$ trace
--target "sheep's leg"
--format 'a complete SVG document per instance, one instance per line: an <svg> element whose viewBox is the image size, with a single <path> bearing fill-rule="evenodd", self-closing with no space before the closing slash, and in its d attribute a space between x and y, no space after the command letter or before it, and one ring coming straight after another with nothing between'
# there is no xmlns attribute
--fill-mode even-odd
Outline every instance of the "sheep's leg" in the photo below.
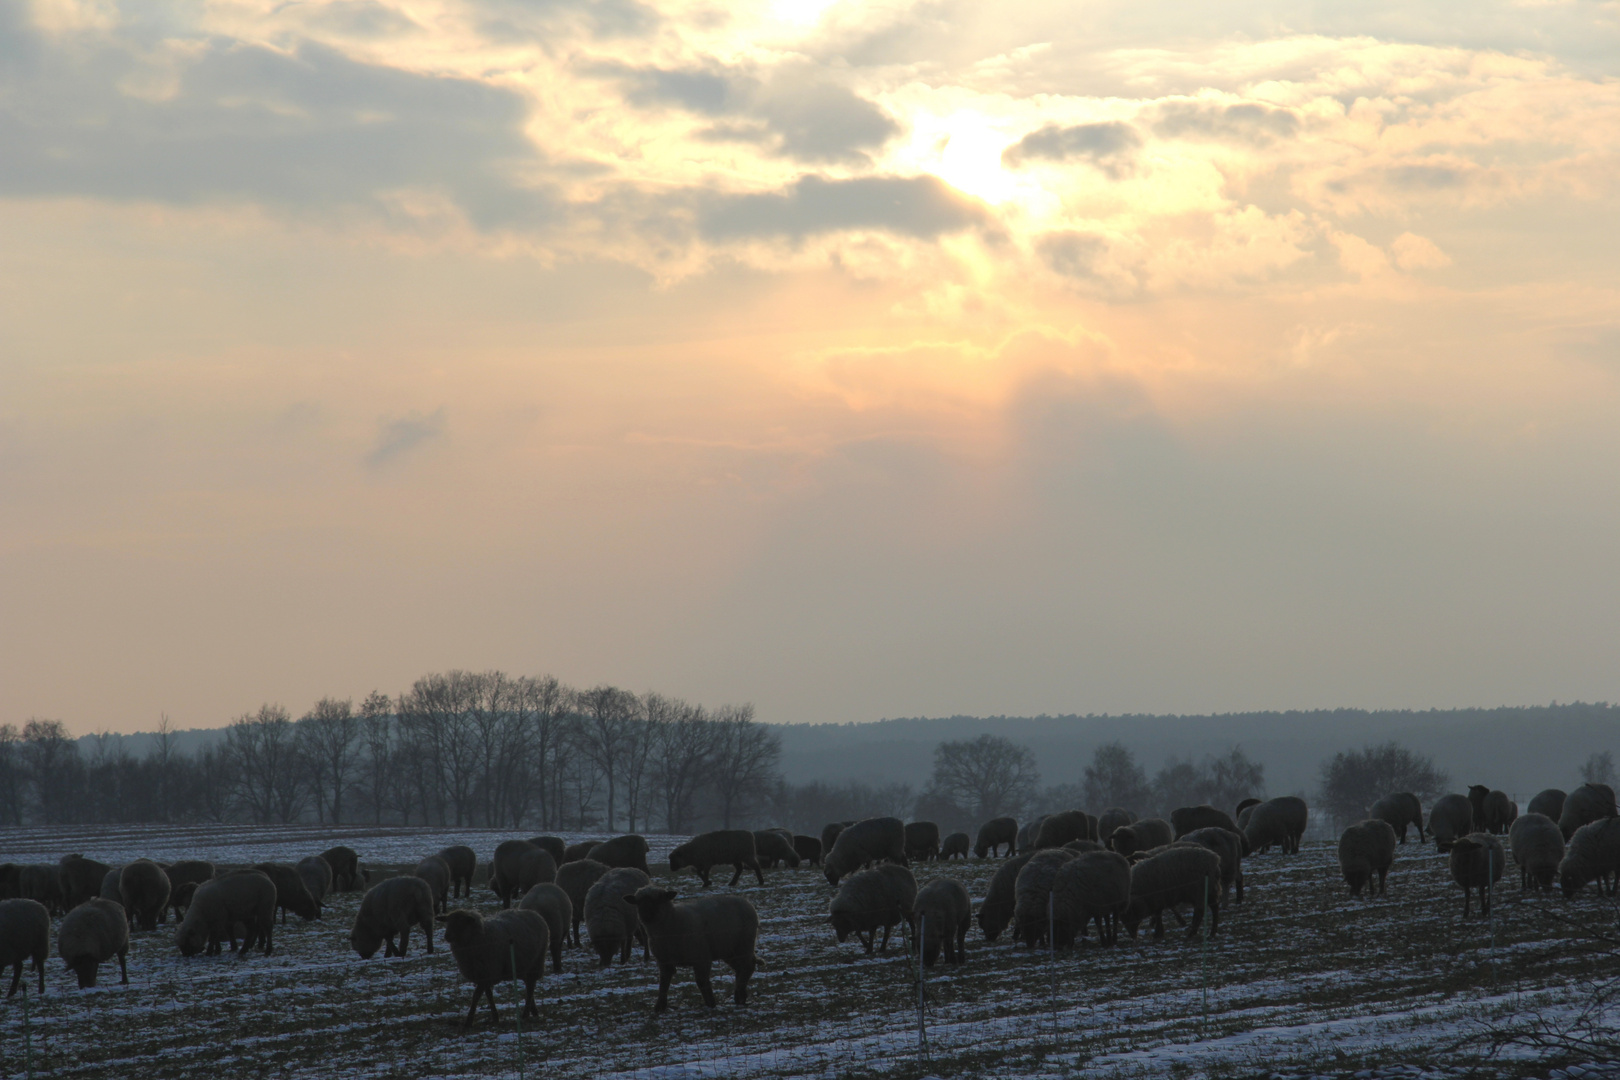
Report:
<svg viewBox="0 0 1620 1080"><path fill-rule="evenodd" d="M560 974L563 946L566 933L555 937L550 943L550 948L552 956L552 968L553 974Z"/></svg>
<svg viewBox="0 0 1620 1080"><path fill-rule="evenodd" d="M694 965L694 975L705 1005L712 1009L718 1005L713 991L711 975L712 971L712 964L708 961L703 961Z"/></svg>
<svg viewBox="0 0 1620 1080"><path fill-rule="evenodd" d="M472 1002L468 1013L463 1022L462 1026L463 1030L470 1029L475 1020L480 997L483 991L482 987L475 986Z"/></svg>
<svg viewBox="0 0 1620 1080"><path fill-rule="evenodd" d="M127 985L129 981L127 976L126 955L126 951L120 951L117 955L120 967L121 975L121 985Z"/></svg>
<svg viewBox="0 0 1620 1080"><path fill-rule="evenodd" d="M432 954L434 950L433 941L433 923L429 920L423 920L420 924L426 945L426 949L429 954Z"/></svg>
<svg viewBox="0 0 1620 1080"><path fill-rule="evenodd" d="M729 963L736 977L736 984L734 992L734 1003L738 1006L745 1006L747 1002L747 986L756 968L756 961L755 956L751 953Z"/></svg>
<svg viewBox="0 0 1620 1080"><path fill-rule="evenodd" d="M1156 940L1164 938L1164 929L1162 917L1162 911L1156 911L1152 918L1153 935Z"/></svg>
<svg viewBox="0 0 1620 1080"><path fill-rule="evenodd" d="M857 938L863 944L865 953L869 955L873 954L876 935L875 929L869 933L864 935L858 931L856 933Z"/></svg>
<svg viewBox="0 0 1620 1080"><path fill-rule="evenodd" d="M20 958L14 965L14 975L7 996L9 998L17 993L22 978L23 970L23 962Z"/></svg>
<svg viewBox="0 0 1620 1080"><path fill-rule="evenodd" d="M733 877L730 881L728 887L735 887L739 881L745 865L741 860L734 864L734 873Z"/></svg>
<svg viewBox="0 0 1620 1080"><path fill-rule="evenodd" d="M643 961L651 960L650 945L650 938L645 926L638 924L636 934L643 948Z"/></svg>
<svg viewBox="0 0 1620 1080"><path fill-rule="evenodd" d="M525 1003L523 1016L538 1017L539 1013L535 998L535 978L525 978Z"/></svg>
<svg viewBox="0 0 1620 1080"><path fill-rule="evenodd" d="M764 881L763 872L760 864L756 861L753 866L759 885L764 886Z"/></svg>
<svg viewBox="0 0 1620 1080"><path fill-rule="evenodd" d="M880 951L886 953L889 942L892 926L886 924L883 928L883 936L882 943L880 947Z"/></svg>
<svg viewBox="0 0 1620 1080"><path fill-rule="evenodd" d="M398 950L398 955L403 957L407 955L411 928L408 922L400 932L400 936Z"/></svg>
<svg viewBox="0 0 1620 1080"><path fill-rule="evenodd" d="M659 990L655 1006L655 1011L662 1012L667 1010L669 989L676 970L675 965L659 962Z"/></svg>
<svg viewBox="0 0 1620 1080"><path fill-rule="evenodd" d="M263 934L263 953L266 957L272 955L273 947L273 932L274 924L273 919L268 926L264 927Z"/></svg>
<svg viewBox="0 0 1620 1080"><path fill-rule="evenodd" d="M397 950L395 943L395 938L393 934L388 934L385 938L385 958L391 957L397 954Z"/></svg>

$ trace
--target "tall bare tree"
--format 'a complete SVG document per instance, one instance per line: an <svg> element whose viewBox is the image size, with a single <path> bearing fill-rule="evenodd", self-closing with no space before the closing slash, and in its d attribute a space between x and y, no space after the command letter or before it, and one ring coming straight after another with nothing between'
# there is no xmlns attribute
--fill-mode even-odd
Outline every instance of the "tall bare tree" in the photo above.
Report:
<svg viewBox="0 0 1620 1080"><path fill-rule="evenodd" d="M1095 814L1114 806L1141 812L1147 810L1154 797L1144 771L1124 745L1117 741L1101 745L1094 752L1092 763L1084 770L1083 787L1087 804Z"/></svg>
<svg viewBox="0 0 1620 1080"><path fill-rule="evenodd" d="M19 750L21 736L15 725L8 723L0 725L0 820L8 824L19 826L23 824L24 786L24 768Z"/></svg>
<svg viewBox="0 0 1620 1080"><path fill-rule="evenodd" d="M1372 804L1385 795L1400 792L1410 792L1426 803L1444 791L1448 781L1446 774L1437 769L1432 757L1416 754L1395 740L1383 744L1340 752L1320 763L1321 801L1329 816L1341 823L1347 824L1365 817Z"/></svg>
<svg viewBox="0 0 1620 1080"><path fill-rule="evenodd" d="M384 807L390 803L388 788L391 774L392 734L392 702L388 696L374 690L361 704L359 714L361 734L365 744L369 794L372 804L374 824L380 826Z"/></svg>
<svg viewBox="0 0 1620 1080"><path fill-rule="evenodd" d="M569 749L570 712L573 694L553 676L520 679L516 700L521 722L527 731L526 743L529 758L524 773L533 779L534 797L538 805L540 828L545 829L559 828L562 807L561 792L561 767Z"/></svg>
<svg viewBox="0 0 1620 1080"><path fill-rule="evenodd" d="M289 823L300 815L304 790L299 771L293 724L286 710L282 706L266 703L255 713L241 715L227 730L223 750L229 757L237 794L256 822L263 824L272 822Z"/></svg>
<svg viewBox="0 0 1620 1080"><path fill-rule="evenodd" d="M479 777L477 747L472 731L470 707L476 676L459 670L418 679L408 694L400 695L399 722L414 751L425 756L431 787L425 794L434 800L441 825L446 823L447 811L453 813L455 826L470 824L475 785Z"/></svg>
<svg viewBox="0 0 1620 1080"><path fill-rule="evenodd" d="M82 765L76 741L72 739L61 721L29 718L21 731L22 756L27 774L35 791L35 800L44 823L51 824L73 821L79 792L77 781Z"/></svg>
<svg viewBox="0 0 1620 1080"><path fill-rule="evenodd" d="M717 729L702 708L672 699L649 695L648 717L657 737L653 781L662 804L666 831L681 834L693 816L695 800L712 767L711 759L715 749Z"/></svg>
<svg viewBox="0 0 1620 1080"><path fill-rule="evenodd" d="M633 693L604 685L581 693L577 700L580 716L578 735L579 747L595 766L606 786L606 828L611 831L616 827L618 802L633 727L639 718L639 701Z"/></svg>
<svg viewBox="0 0 1620 1080"><path fill-rule="evenodd" d="M358 763L358 745L362 726L349 699L322 698L299 722L297 728L299 747L314 789L318 819L324 819L335 825L342 823L344 793L352 786Z"/></svg>
<svg viewBox="0 0 1620 1080"><path fill-rule="evenodd" d="M933 771L928 791L943 797L981 822L1003 815L1022 813L1033 796L1041 777L1034 756L1028 748L1004 737L986 733L972 739L941 742L935 749Z"/></svg>
<svg viewBox="0 0 1620 1080"><path fill-rule="evenodd" d="M710 784L715 794L723 827L732 829L734 820L747 811L753 802L761 800L769 794L780 777L781 741L777 734L755 721L753 705L723 707L715 714L715 741L711 755Z"/></svg>

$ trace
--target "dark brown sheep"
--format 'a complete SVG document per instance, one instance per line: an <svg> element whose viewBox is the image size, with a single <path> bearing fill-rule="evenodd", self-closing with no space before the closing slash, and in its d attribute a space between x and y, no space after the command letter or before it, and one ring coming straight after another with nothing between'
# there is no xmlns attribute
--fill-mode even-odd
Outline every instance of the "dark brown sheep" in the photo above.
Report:
<svg viewBox="0 0 1620 1080"><path fill-rule="evenodd" d="M844 829L839 835L832 849L824 858L824 873L829 883L836 886L841 878L867 864L888 860L903 865L909 865L904 848L904 824L897 817L879 817L860 821Z"/></svg>
<svg viewBox="0 0 1620 1080"><path fill-rule="evenodd" d="M601 842L597 841L585 840L566 846L564 863L579 861L588 858L593 848Z"/></svg>
<svg viewBox="0 0 1620 1080"><path fill-rule="evenodd" d="M1033 844L1036 849L1061 847L1073 840L1090 838L1090 829L1087 815L1083 811L1069 810L1048 815L1042 819Z"/></svg>
<svg viewBox="0 0 1620 1080"><path fill-rule="evenodd" d="M1559 820L1560 827L1567 841L1571 839L1578 828L1592 822L1616 816L1616 805L1614 792L1606 785L1587 783L1577 788L1566 797Z"/></svg>
<svg viewBox="0 0 1620 1080"><path fill-rule="evenodd" d="M994 942L1012 921L1016 908L1016 883L1018 874L1035 853L1031 851L1014 855L996 869L986 889L986 895L980 906L977 919L987 941Z"/></svg>
<svg viewBox="0 0 1620 1080"><path fill-rule="evenodd" d="M437 854L445 863L450 873L452 890L454 898L461 898L465 886L466 897L471 897L473 879L477 864L476 852L470 847L465 845L451 845L440 850ZM559 852L553 857L557 863L561 861L560 841ZM537 838L552 840L554 837Z"/></svg>
<svg viewBox="0 0 1620 1080"><path fill-rule="evenodd" d="M1478 890L1482 917L1489 917L1492 886L1504 875L1506 858L1503 846L1498 838L1487 833L1476 831L1456 839L1450 847L1449 864L1453 880L1463 888L1465 896L1464 919L1469 915L1473 891Z"/></svg>
<svg viewBox="0 0 1620 1080"><path fill-rule="evenodd" d="M938 858L940 843L940 830L937 824L931 821L915 821L904 825L904 846L908 859L922 862L931 861Z"/></svg>
<svg viewBox="0 0 1620 1080"><path fill-rule="evenodd" d="M862 944L867 955L873 952L877 931L883 930L881 949L886 951L892 929L903 922L909 923L917 894L917 885L909 868L887 862L871 870L860 871L850 875L841 884L830 905L829 918L839 942L844 942L852 932Z"/></svg>
<svg viewBox="0 0 1620 1080"><path fill-rule="evenodd" d="M307 856L295 865L295 869L315 903L318 918L324 908L324 902L332 886L332 872L329 864L321 856Z"/></svg>
<svg viewBox="0 0 1620 1080"><path fill-rule="evenodd" d="M1066 949L1073 946L1076 936L1085 936L1089 922L1096 922L1099 946L1116 944L1119 919L1124 915L1130 900L1131 867L1125 857L1116 852L1106 851L1099 846L1096 850L1083 852L1057 868L1050 885L1052 926L1052 942L1055 948Z"/></svg>
<svg viewBox="0 0 1620 1080"><path fill-rule="evenodd" d="M616 867L610 869L587 891L584 906L584 920L593 948L597 953L601 967L609 967L616 952L622 963L629 962L633 941L641 941L645 960L649 955L646 930L641 924L635 908L626 898L651 882L646 873L633 867Z"/></svg>
<svg viewBox="0 0 1620 1080"><path fill-rule="evenodd" d="M277 888L269 876L257 870L243 870L217 876L197 886L176 935L176 941L182 955L189 957L206 951L206 955L220 955L222 942L227 941L236 949L237 925L245 926L245 934L238 955L243 958L255 944L261 942L264 955L271 956L277 899Z"/></svg>
<svg viewBox="0 0 1620 1080"><path fill-rule="evenodd" d="M652 954L659 966L659 989L655 1010L664 1012L668 1007L668 990L678 968L691 967L705 1006L713 1009L717 1005L711 982L712 965L717 961L729 965L736 977L734 1004L745 1005L747 985L756 967L755 949L760 921L753 904L745 897L734 895L705 896L674 904L677 892L648 885L630 897L641 923L647 928Z"/></svg>
<svg viewBox="0 0 1620 1080"><path fill-rule="evenodd" d="M160 917L164 914L168 904L171 888L168 877L156 863L147 859L140 859L123 867L118 878L119 901L128 915L142 931L155 930Z"/></svg>
<svg viewBox="0 0 1620 1080"><path fill-rule="evenodd" d="M319 909L295 866L286 863L257 863L253 868L269 877L275 886L277 894L276 907L281 911L281 920L284 924L289 911L307 922L318 917Z"/></svg>
<svg viewBox="0 0 1620 1080"><path fill-rule="evenodd" d="M1472 807L1467 797L1455 793L1442 796L1432 804L1429 816L1429 832L1440 853L1449 853L1455 840L1471 832L1476 823L1473 817Z"/></svg>
<svg viewBox="0 0 1620 1080"><path fill-rule="evenodd" d="M1517 807L1505 792L1493 790L1486 795L1483 805L1483 821L1486 831L1498 835L1506 835L1518 815Z"/></svg>
<svg viewBox="0 0 1620 1080"><path fill-rule="evenodd" d="M1051 899L1051 886L1058 868L1077 857L1079 853L1061 847L1037 850L1021 869L1015 883L1014 939L1030 948L1049 944L1053 910Z"/></svg>
<svg viewBox="0 0 1620 1080"><path fill-rule="evenodd" d="M638 834L626 834L605 841L590 850L589 857L611 867L633 868L645 874L650 874L647 858L649 846L645 838Z"/></svg>
<svg viewBox="0 0 1620 1080"><path fill-rule="evenodd" d="M1221 827L1233 832L1240 831L1232 817L1216 807L1206 804L1195 806L1178 808L1170 813L1170 821L1173 831L1173 839L1179 840L1186 834L1196 830L1208 827Z"/></svg>
<svg viewBox="0 0 1620 1080"><path fill-rule="evenodd" d="M1243 831L1250 850L1256 853L1265 853L1275 844L1280 846L1283 854L1297 853L1307 820L1306 805L1303 800L1292 796L1284 796L1258 804L1248 811L1249 815Z"/></svg>
<svg viewBox="0 0 1620 1080"><path fill-rule="evenodd" d="M1001 854L1000 847L1005 846L1005 855L1012 856L1015 852L1019 828L1015 818L1008 816L994 818L980 826L974 848L975 853L980 859Z"/></svg>
<svg viewBox="0 0 1620 1080"><path fill-rule="evenodd" d="M357 852L346 846L337 846L322 852L320 857L324 859L332 869L333 879L333 892L349 892L363 888L369 874L359 868Z"/></svg>
<svg viewBox="0 0 1620 1080"><path fill-rule="evenodd" d="M447 910L450 889L451 871L446 861L436 854L424 858L413 868L412 875L426 882L433 894L435 914Z"/></svg>
<svg viewBox="0 0 1620 1080"><path fill-rule="evenodd" d="M1221 862L1222 886L1222 900L1225 901L1226 891L1229 887L1235 887L1235 902L1242 904L1244 880L1242 868L1245 846L1242 835L1220 827L1206 827L1188 833L1175 843L1193 843L1207 848L1217 854Z"/></svg>
<svg viewBox="0 0 1620 1080"><path fill-rule="evenodd" d="M1417 826L1420 844L1427 839L1424 829L1421 802L1415 794L1404 792L1385 795L1372 806L1368 817L1386 821L1395 830L1399 844L1405 844L1408 826Z"/></svg>
<svg viewBox="0 0 1620 1080"><path fill-rule="evenodd" d="M1346 828L1341 835L1338 846L1338 857L1342 872L1352 896L1359 896L1363 887L1369 886L1369 896L1385 894L1388 871L1393 862L1397 840L1394 827L1381 818L1372 818L1354 824Z"/></svg>
<svg viewBox="0 0 1620 1080"><path fill-rule="evenodd" d="M518 902L517 907L537 911L545 920L548 927L548 942L552 957L552 968L554 975L561 972L562 950L569 937L569 930L573 920L573 906L567 892L553 882L537 883L528 890Z"/></svg>
<svg viewBox="0 0 1620 1080"><path fill-rule="evenodd" d="M585 859L565 863L558 868L555 884L562 888L568 896L571 904L572 933L571 944L577 947L581 944L579 929L584 917L585 900L589 890L610 868L593 860Z"/></svg>
<svg viewBox="0 0 1620 1080"><path fill-rule="evenodd" d="M762 869L756 854L754 834L746 830L734 829L712 831L700 834L670 851L668 862L670 873L675 874L690 866L696 871L705 887L711 887L710 871L713 866L729 864L734 867L734 874L728 886L736 886L744 870L749 869L755 872L758 884L764 885Z"/></svg>
<svg viewBox="0 0 1620 1080"><path fill-rule="evenodd" d="M64 909L59 866L46 864L25 864L19 867L18 875L20 896L40 902L54 913Z"/></svg>
<svg viewBox="0 0 1620 1080"><path fill-rule="evenodd" d="M804 835L794 835L793 840L793 848L803 863L817 868L821 865L823 853L822 844L820 838Z"/></svg>
<svg viewBox="0 0 1620 1080"><path fill-rule="evenodd" d="M21 875L22 867L18 863L0 863L0 900L12 899L21 897Z"/></svg>
<svg viewBox="0 0 1620 1080"><path fill-rule="evenodd" d="M1585 883L1595 880L1599 882L1598 895L1615 892L1614 884L1620 880L1620 818L1605 818L1582 825L1570 839L1557 871L1560 887L1566 899L1573 897Z"/></svg>
<svg viewBox="0 0 1620 1080"><path fill-rule="evenodd" d="M1556 821L1539 812L1529 812L1519 817L1510 828L1509 841L1510 850L1521 871L1521 892L1533 887L1539 890L1551 891L1560 865L1565 855L1565 842Z"/></svg>
<svg viewBox="0 0 1620 1080"><path fill-rule="evenodd" d="M959 857L966 859L970 851L971 839L966 832L956 832L946 835L941 842L940 859L948 861L954 858Z"/></svg>
<svg viewBox="0 0 1620 1080"><path fill-rule="evenodd" d="M824 856L832 850L840 833L855 822L851 821L828 822L824 827L820 836Z"/></svg>
<svg viewBox="0 0 1620 1080"><path fill-rule="evenodd" d="M550 852L542 848L534 847L519 854L517 862L517 877L514 898L525 893L535 885L555 881L557 874L557 865Z"/></svg>
<svg viewBox="0 0 1620 1080"><path fill-rule="evenodd" d="M754 832L755 853L762 867L775 869L779 864L792 868L798 868L802 861L794 847L792 835L775 830L760 830Z"/></svg>
<svg viewBox="0 0 1620 1080"><path fill-rule="evenodd" d="M30 961L38 979L39 994L45 991L44 971L49 949L50 914L43 904L26 898L10 898L0 901L0 973L10 966L14 971L7 997L15 996L22 981L24 961Z"/></svg>
<svg viewBox="0 0 1620 1080"><path fill-rule="evenodd" d="M412 926L420 927L426 940L427 951L431 954L434 950L432 935L435 899L430 884L415 875L404 875L383 880L366 891L362 899L350 935L350 942L361 959L369 959L386 943L384 956L406 956Z"/></svg>
<svg viewBox="0 0 1620 1080"><path fill-rule="evenodd" d="M1163 937L1162 911L1184 903L1193 904L1194 916L1187 937L1196 937L1208 909L1210 917L1210 935L1218 933L1221 884L1220 859L1214 852L1200 846L1175 844L1132 864L1130 902L1121 920L1134 938L1143 919L1151 919L1155 940Z"/></svg>
<svg viewBox="0 0 1620 1080"><path fill-rule="evenodd" d="M1106 809L1098 818L1098 840L1106 846L1115 829L1133 824L1138 818L1134 812L1124 808L1115 807Z"/></svg>
<svg viewBox="0 0 1620 1080"><path fill-rule="evenodd" d="M935 966L942 948L949 964L959 964L965 961L965 940L972 923L971 899L965 887L953 877L933 878L918 890L913 911L913 921L922 949L922 957L925 967Z"/></svg>
<svg viewBox="0 0 1620 1080"><path fill-rule="evenodd" d="M464 1029L472 1026L480 997L487 997L493 1024L500 1023L492 989L497 982L520 980L525 984L525 1000L521 1016L539 1016L534 994L536 983L543 977L549 930L545 921L536 911L520 908L496 913L486 918L473 911L460 909L437 917L444 925L444 935L463 979L475 984L471 1006L463 1024Z"/></svg>
<svg viewBox="0 0 1620 1080"><path fill-rule="evenodd" d="M58 952L68 968L76 973L80 989L95 987L100 964L116 956L120 965L121 984L128 984L126 959L129 945L128 922L122 905L99 897L93 897L69 911L63 918L58 929Z"/></svg>
<svg viewBox="0 0 1620 1080"><path fill-rule="evenodd" d="M541 835L529 838L529 843L546 851L551 854L554 860L559 866L567 860L567 844L562 838L552 835Z"/></svg>
<svg viewBox="0 0 1620 1080"><path fill-rule="evenodd" d="M59 888L63 909L72 909L89 899L99 897L101 885L107 873L112 869L109 865L76 853L64 856L58 862Z"/></svg>
<svg viewBox="0 0 1620 1080"><path fill-rule="evenodd" d="M1137 851L1144 851L1170 844L1174 838L1170 824L1159 818L1148 818L1115 829L1105 846L1127 857Z"/></svg>
<svg viewBox="0 0 1620 1080"><path fill-rule="evenodd" d="M180 860L163 868L171 883L170 904L177 921L182 918L197 887L215 876L215 864L204 860Z"/></svg>
<svg viewBox="0 0 1620 1080"><path fill-rule="evenodd" d="M497 846L490 864L491 868L488 886L501 899L503 908L509 908L511 904L521 893L518 885L521 875L521 864L524 856L528 853L541 850L526 839L512 839L503 842Z"/></svg>
<svg viewBox="0 0 1620 1080"><path fill-rule="evenodd" d="M1562 789L1545 789L1532 798L1525 812L1541 814L1556 823L1560 820L1567 795Z"/></svg>

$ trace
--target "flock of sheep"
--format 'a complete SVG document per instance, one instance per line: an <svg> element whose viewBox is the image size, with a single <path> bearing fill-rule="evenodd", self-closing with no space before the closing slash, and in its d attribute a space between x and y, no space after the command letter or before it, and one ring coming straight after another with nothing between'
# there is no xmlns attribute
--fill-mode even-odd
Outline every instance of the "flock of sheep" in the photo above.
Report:
<svg viewBox="0 0 1620 1080"><path fill-rule="evenodd" d="M412 928L420 929L431 954L436 920L463 979L474 987L467 1026L484 998L496 1020L495 983L521 980L525 987L524 1016L538 1015L533 994L549 954L554 974L561 970L564 945L580 946L582 924L601 966L628 961L636 944L659 965L658 1011L667 1009L669 985L678 969L691 968L705 1004L713 1008L712 966L722 962L735 973L734 1001L745 1004L759 930L759 915L745 895L722 892L686 899L651 880L646 839L634 834L570 845L553 835L503 841L490 861L488 883L503 909L487 916L449 903L471 895L478 858L470 847L454 845L422 860L411 872L371 884L353 849L339 846L294 864L268 863L222 873L201 859L162 864L144 858L117 868L74 854L52 865L0 865L0 971L12 967L11 996L30 960L42 994L52 915L61 912L56 951L84 988L95 985L100 965L116 958L124 984L131 923L150 932L173 911L181 955L219 954L226 942L243 957L256 945L270 955L276 915L316 919L330 893L365 889L349 939L360 958L407 955ZM750 871L762 885L766 868L819 866L834 892L828 916L839 943L855 935L867 953L886 947L899 926L925 965L962 962L975 912L966 885L945 874L918 885L912 864L969 857L1002 858L977 909L977 923L988 942L1006 932L1029 948L1068 949L1095 929L1099 946L1115 944L1121 924L1134 938L1144 921L1162 938L1164 913L1191 909L1188 936L1218 932L1221 906L1231 891L1243 902L1243 858L1275 848L1297 853L1307 822L1307 805L1297 797L1243 800L1232 815L1212 806L1183 807L1164 821L1114 807L1097 816L1070 809L1023 824L1006 816L984 823L974 843L962 832L942 837L935 823L886 817L830 823L818 839L781 830L720 830L696 835L668 855L671 875L692 868L708 889L714 867L732 867L731 887ZM1418 797L1402 792L1378 800L1367 819L1346 827L1337 845L1340 865L1351 894L1383 894L1396 849L1412 826L1446 855L1468 917L1475 892L1488 915L1492 887L1506 871L1505 833L1524 889L1560 887L1567 898L1592 881L1613 894L1620 869L1620 816L1610 787L1588 783L1571 792L1544 790L1522 815L1505 793L1479 786L1435 800L1426 823Z"/></svg>

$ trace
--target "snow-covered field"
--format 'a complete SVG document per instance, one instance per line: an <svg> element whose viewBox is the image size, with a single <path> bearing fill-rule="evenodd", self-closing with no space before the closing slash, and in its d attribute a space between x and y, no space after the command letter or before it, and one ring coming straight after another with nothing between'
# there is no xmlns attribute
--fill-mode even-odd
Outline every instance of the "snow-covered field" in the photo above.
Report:
<svg viewBox="0 0 1620 1080"><path fill-rule="evenodd" d="M639 959L602 971L587 951L568 950L562 976L547 975L539 990L542 1017L519 1032L509 987L501 993L502 1026L490 1029L486 1008L469 1034L459 1029L469 999L447 950L361 962L346 943L359 895L337 895L322 920L278 926L273 957L180 958L171 927L133 937L128 987L105 965L98 988L80 992L58 959L50 963L46 996L5 1002L0 1076L82 1077L303 1076L781 1077L910 1076L1133 1077L1346 1074L1402 1063L1476 1070L1475 1075L1543 1075L1561 1061L1516 1051L1484 1059L1486 1026L1574 1015L1592 974L1613 975L1616 952L1589 937L1615 928L1614 904L1589 887L1575 900L1519 896L1514 868L1498 889L1495 920L1460 919L1461 898L1431 846L1401 848L1387 899L1352 901L1339 879L1332 845L1310 844L1297 856L1270 854L1246 861L1246 903L1224 909L1219 935L1205 944L1177 931L1055 957L971 935L967 963L955 971L939 966L926 974L926 1050L919 1047L916 970L901 948L867 959L854 941L837 944L824 916L831 891L815 869L769 872L766 886L738 886L761 910L760 964L746 1009L731 1005L729 971L716 971L717 1011L704 1010L688 971L678 976L667 1015L655 1015L656 970ZM0 832L0 861L49 861L70 850L117 864L135 857L209 857L220 863L298 858L344 841L370 866L404 865L451 842L469 842L485 858L508 833L478 830L155 828ZM995 862L915 866L919 880L955 874L980 898ZM678 838L650 837L657 861ZM474 903L491 910L492 896L479 886ZM679 879L683 892L701 889L689 874Z"/></svg>

